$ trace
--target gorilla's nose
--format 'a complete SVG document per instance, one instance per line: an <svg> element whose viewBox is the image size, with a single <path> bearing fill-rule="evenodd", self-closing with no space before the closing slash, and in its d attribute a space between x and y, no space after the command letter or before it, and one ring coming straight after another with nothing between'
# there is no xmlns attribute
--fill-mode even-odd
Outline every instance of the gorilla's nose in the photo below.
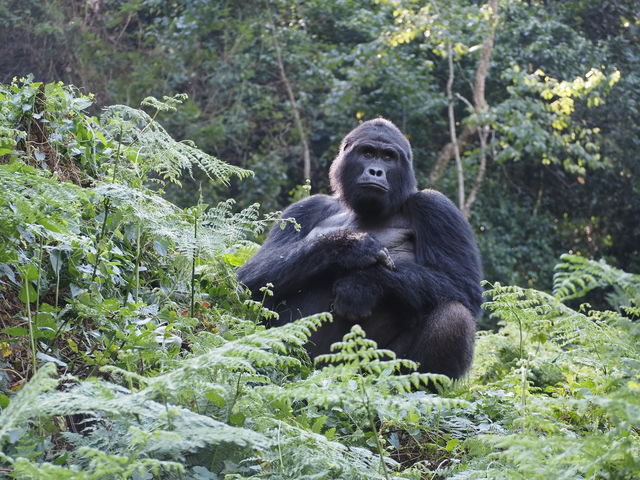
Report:
<svg viewBox="0 0 640 480"><path fill-rule="evenodd" d="M368 171L368 173L372 176L376 177L380 177L384 174L383 170L379 169L370 168Z"/></svg>

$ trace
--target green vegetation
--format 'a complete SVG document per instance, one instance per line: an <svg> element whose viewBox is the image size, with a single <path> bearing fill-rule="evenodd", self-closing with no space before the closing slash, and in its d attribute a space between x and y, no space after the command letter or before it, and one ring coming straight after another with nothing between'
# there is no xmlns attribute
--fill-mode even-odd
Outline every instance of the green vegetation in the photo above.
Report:
<svg viewBox="0 0 640 480"><path fill-rule="evenodd" d="M554 295L517 287L490 286L486 308L502 325L496 332L480 332L474 369L469 379L453 385L444 377L414 373L415 365L377 348L358 326L312 369L302 345L312 330L331 318L321 314L267 331L258 320L269 313L258 303L246 299L233 278L233 266L241 264L256 246L244 240L278 218L259 219L255 206L235 213L231 202L180 209L145 185L163 186L178 179L178 171L198 165L219 183L247 173L172 139L148 114L123 106L108 107L99 119L84 113L92 100L61 84L42 84L28 80L0 88L0 119L3 130L0 209L2 327L0 385L0 473L15 479L215 478L363 478L636 478L640 470L640 328L640 277L578 256L565 256L556 273ZM592 310L585 304L575 311L562 302L614 285L607 298L613 310ZM179 99L145 100L151 110L174 109Z"/></svg>
<svg viewBox="0 0 640 480"><path fill-rule="evenodd" d="M0 169L0 478L31 479L413 479L640 479L640 275L640 245L640 21L636 0L562 1L271 0L267 2L119 0L7 0L0 7ZM441 189L461 207L474 228L484 259L487 299L472 372L461 382L415 372L415 365L377 348L356 325L332 353L312 364L302 346L313 330L332 319L326 313L267 330L259 320L273 315L238 286L233 272L254 252L266 229L285 221L276 211L307 194L328 191L326 173L340 138L360 120L380 115L392 120L411 138L419 186Z"/></svg>

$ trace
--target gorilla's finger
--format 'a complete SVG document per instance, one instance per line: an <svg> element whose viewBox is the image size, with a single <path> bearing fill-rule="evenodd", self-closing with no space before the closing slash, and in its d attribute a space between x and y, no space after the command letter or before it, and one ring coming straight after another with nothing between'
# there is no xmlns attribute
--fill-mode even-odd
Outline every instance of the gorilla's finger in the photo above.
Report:
<svg viewBox="0 0 640 480"><path fill-rule="evenodd" d="M378 253L376 257L376 260L381 263L388 268L392 270L396 269L395 263L391 257L387 248L382 248Z"/></svg>

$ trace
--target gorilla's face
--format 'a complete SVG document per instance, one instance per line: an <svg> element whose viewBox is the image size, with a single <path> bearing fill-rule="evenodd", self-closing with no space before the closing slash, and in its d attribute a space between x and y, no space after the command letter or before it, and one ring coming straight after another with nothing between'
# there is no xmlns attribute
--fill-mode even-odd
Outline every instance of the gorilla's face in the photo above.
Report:
<svg viewBox="0 0 640 480"><path fill-rule="evenodd" d="M378 119L363 123L344 138L340 153L332 165L330 173L331 184L337 196L349 206L356 214L369 220L381 220L396 212L411 193L416 192L416 183L411 162L411 149L408 141L392 123L382 119Z"/></svg>

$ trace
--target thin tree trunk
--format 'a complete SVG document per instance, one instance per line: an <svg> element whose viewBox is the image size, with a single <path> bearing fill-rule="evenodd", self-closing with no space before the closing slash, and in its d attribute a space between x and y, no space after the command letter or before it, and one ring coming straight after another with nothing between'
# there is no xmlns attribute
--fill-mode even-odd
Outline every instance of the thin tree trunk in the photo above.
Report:
<svg viewBox="0 0 640 480"><path fill-rule="evenodd" d="M488 136L489 132L488 125L477 126L471 125L466 125L455 142L452 140L443 147L438 153L436 162L429 176L429 185L435 185L442 177L448 165L452 159L457 159L457 155L464 151L472 141L476 134L480 136L481 150L478 171L474 184L461 209L468 216L475 200L486 170L487 155L486 150ZM489 109L485 97L485 87L486 77L488 73L498 19L498 0L489 0L488 4L491 11L490 20L491 24L489 33L483 42L481 54L476 71L473 89L473 106L475 113L481 116Z"/></svg>
<svg viewBox="0 0 640 480"><path fill-rule="evenodd" d="M480 159L475 181L470 191L465 204L462 212L465 218L469 218L471 212L471 208L475 201L481 184L482 184L486 170L487 158L487 141L489 133L489 125L485 125L479 130L480 144Z"/></svg>
<svg viewBox="0 0 640 480"><path fill-rule="evenodd" d="M485 84L487 75L490 65L490 61L493 48L498 19L498 0L489 0L488 4L491 10L490 17L490 31L483 43L480 60L476 72L474 91L474 102L476 114L481 118L485 115L489 108L485 96ZM463 209L463 214L468 218L480 187L483 181L486 169L487 157L487 141L490 129L488 123L483 123L478 130L480 142L480 158L476 178Z"/></svg>
<svg viewBox="0 0 640 480"><path fill-rule="evenodd" d="M436 163L432 169L428 180L430 185L436 185L443 175L450 162L455 157L454 146L450 141L438 153ZM459 151L465 151L467 147L472 141L477 131L477 126L471 125L465 125L457 140Z"/></svg>
<svg viewBox="0 0 640 480"><path fill-rule="evenodd" d="M309 145L307 135L305 131L300 113L291 84L287 76L283 60L277 32L277 28L274 19L273 28L273 39L280 76L283 83L284 83L292 110L295 125L300 138L303 154L303 181L310 178L310 167L311 165Z"/></svg>
<svg viewBox="0 0 640 480"><path fill-rule="evenodd" d="M446 87L448 103L448 112L449 122L450 140L453 150L456 162L458 185L458 204L461 211L464 207L465 201L464 173L461 161L459 148L456 131L454 108L453 88L454 76L453 51L451 44L449 42L447 50L449 73L448 79Z"/></svg>

